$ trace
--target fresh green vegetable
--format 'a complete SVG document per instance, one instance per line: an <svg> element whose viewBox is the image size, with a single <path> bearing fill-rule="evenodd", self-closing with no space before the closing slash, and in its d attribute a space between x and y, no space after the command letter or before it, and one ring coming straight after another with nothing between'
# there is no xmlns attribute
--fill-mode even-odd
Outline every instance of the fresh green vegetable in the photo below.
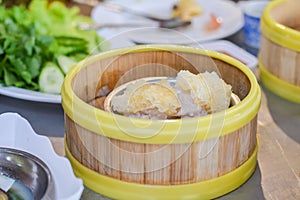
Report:
<svg viewBox="0 0 300 200"><path fill-rule="evenodd" d="M48 93L60 93L62 84L63 84L64 79L64 75L56 64L51 62L47 62L43 68L39 77L39 85L40 91Z"/></svg>
<svg viewBox="0 0 300 200"><path fill-rule="evenodd" d="M60 56L59 55L57 59L58 63L58 64L64 73L64 74L68 74L67 73L71 68L75 66L77 62L73 59L73 58L61 55Z"/></svg>
<svg viewBox="0 0 300 200"><path fill-rule="evenodd" d="M91 22L90 18L79 15L79 10L77 7L67 8L63 3L56 1L50 4L45 0L32 0L27 10L24 6L15 6L11 8L7 8L0 4L0 84L7 86L12 86L21 87L27 89L48 92L52 91L40 89L39 79L44 68L48 62L59 64L58 58L62 56L70 58L76 62L90 55L102 51L97 46L102 40L95 31L84 31L76 29L76 24L80 22ZM64 73L71 67L61 66Z"/></svg>

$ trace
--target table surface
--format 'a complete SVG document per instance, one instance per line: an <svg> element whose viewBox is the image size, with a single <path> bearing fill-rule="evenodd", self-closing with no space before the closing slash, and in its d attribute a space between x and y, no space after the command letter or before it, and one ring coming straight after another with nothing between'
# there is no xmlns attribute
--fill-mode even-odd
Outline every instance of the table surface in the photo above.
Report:
<svg viewBox="0 0 300 200"><path fill-rule="evenodd" d="M259 200L264 199L300 199L300 104L295 104L275 95L269 91L260 84L262 89L262 102L258 117L258 137L259 141L258 158L258 163L255 171L251 178L244 184L234 191L217 199L223 200L228 199L242 199L249 200L255 199ZM64 155L63 140L64 130L64 121L63 110L60 104L43 103L35 102L12 98L0 95L0 113L9 112L15 112L27 119L35 131L39 134L49 136L58 154ZM81 198L90 200L97 199L109 199L106 197L95 193L86 187ZM258 52L252 49L249 49L241 43L242 37L240 32L226 39L230 40L254 54Z"/></svg>

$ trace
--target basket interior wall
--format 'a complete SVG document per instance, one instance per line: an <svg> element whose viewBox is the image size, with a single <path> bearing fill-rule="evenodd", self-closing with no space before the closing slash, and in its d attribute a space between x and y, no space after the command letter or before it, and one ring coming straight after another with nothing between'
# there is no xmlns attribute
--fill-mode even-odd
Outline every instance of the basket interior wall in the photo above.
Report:
<svg viewBox="0 0 300 200"><path fill-rule="evenodd" d="M216 71L225 82L232 85L232 91L242 99L247 95L251 87L250 82L246 75L239 69L221 60L204 55L188 53L163 51L158 51L156 52L135 52L98 60L82 69L75 77L72 84L72 88L76 95L84 101L87 102L96 96L101 88L108 87L110 91L115 87L126 82L140 78L154 76L176 76L177 72L181 70L188 70L195 74L206 71Z"/></svg>

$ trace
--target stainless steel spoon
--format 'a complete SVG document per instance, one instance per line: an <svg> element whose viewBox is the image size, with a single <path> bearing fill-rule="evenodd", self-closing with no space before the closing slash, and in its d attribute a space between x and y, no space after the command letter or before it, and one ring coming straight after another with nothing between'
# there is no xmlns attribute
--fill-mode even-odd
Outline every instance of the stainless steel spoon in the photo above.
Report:
<svg viewBox="0 0 300 200"><path fill-rule="evenodd" d="M101 24L93 23L80 23L76 25L79 30L98 30L104 28L109 28L126 27L144 27L146 26L141 24L127 23L105 23Z"/></svg>
<svg viewBox="0 0 300 200"><path fill-rule="evenodd" d="M130 27L135 27L137 28L148 27L149 25L137 23L105 23L101 24L91 23L80 23L76 25L79 30L98 30L104 28L108 28L125 27L123 28ZM172 29L176 29L182 27L184 27L191 24L191 22L184 22L179 19L175 18L171 21L172 20L167 21L159 22L157 27L160 28Z"/></svg>

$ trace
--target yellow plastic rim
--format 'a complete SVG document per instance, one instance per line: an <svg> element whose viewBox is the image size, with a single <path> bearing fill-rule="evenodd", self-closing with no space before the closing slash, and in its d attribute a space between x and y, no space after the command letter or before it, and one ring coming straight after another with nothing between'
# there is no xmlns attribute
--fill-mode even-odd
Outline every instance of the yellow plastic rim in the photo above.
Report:
<svg viewBox="0 0 300 200"><path fill-rule="evenodd" d="M259 60L260 78L262 82L266 87L267 88L274 93L283 98L296 103L300 103L300 87L294 85L280 79L269 72L266 69L260 61Z"/></svg>
<svg viewBox="0 0 300 200"><path fill-rule="evenodd" d="M138 45L136 46L104 52L86 59L70 70L65 78L61 93L62 97L62 104L64 111L74 122L87 129L97 134L105 135L107 137L129 142L155 144L186 143L193 141L202 141L207 139L221 136L232 132L242 127L247 124L257 115L260 105L261 95L260 88L252 71L246 66L239 61L229 56L212 51L200 49L192 47L173 45ZM148 52L150 51L165 51L190 53L209 56L226 62L237 68L245 74L249 80L250 84L250 90L247 96L238 104L224 111L198 118L167 120L149 120L132 118L128 121L128 117L112 114L96 108L86 103L76 96L72 88L72 83L74 78L79 71L98 60L134 52ZM140 129L136 129L132 128L130 135L124 133L117 125L121 123L124 127L131 123L139 127L147 127L151 122L151 129L143 129L142 134ZM153 136L153 130L160 130L164 134L157 134ZM132 137L143 135L143 137Z"/></svg>
<svg viewBox="0 0 300 200"><path fill-rule="evenodd" d="M74 171L75 175L82 179L85 186L98 193L111 198L116 199L140 200L141 198L145 200L149 199L164 200L172 199L193 200L201 200L212 199L226 194L242 185L242 184L248 180L255 170L257 159L258 144L254 150L254 151L247 161L233 171L217 178L212 179L196 183L190 184L174 185L170 186L152 185L139 184L122 181L96 173L96 172L84 166L73 157L69 150L65 139L65 145L66 155L70 161Z"/></svg>
<svg viewBox="0 0 300 200"><path fill-rule="evenodd" d="M273 8L280 5L280 4L288 2L288 0L278 0L274 1L271 1L266 7L263 13L261 20L261 30L264 36L266 37L275 43L279 45L299 52L300 50L300 35L299 31L297 31L284 25L277 22L270 16L270 13Z"/></svg>

